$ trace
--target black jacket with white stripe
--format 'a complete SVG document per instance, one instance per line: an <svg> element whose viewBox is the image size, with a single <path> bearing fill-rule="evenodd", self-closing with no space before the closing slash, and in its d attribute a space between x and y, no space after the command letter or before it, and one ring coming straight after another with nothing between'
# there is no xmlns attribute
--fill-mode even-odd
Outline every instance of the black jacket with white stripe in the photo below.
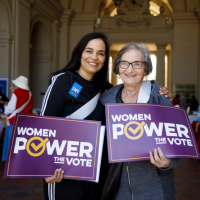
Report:
<svg viewBox="0 0 200 200"><path fill-rule="evenodd" d="M99 91L95 91L95 86L92 81L88 81L83 78L76 72L67 71L52 77L48 88L46 92L44 97L41 111L41 115L61 117L65 117L69 115L77 110L94 97ZM95 183L84 181L78 181L74 180L64 179L59 183L55 183L55 191L53 191L53 195L54 193L56 198L48 197L48 185L44 180L44 190L45 200L66 200L64 199L73 200L100 200L103 186L106 178L105 175L109 165L108 163L107 150L107 143L108 142L104 141L104 147L103 151L99 183ZM105 109L103 105L99 102L94 110L89 116L84 119L88 120L92 120L101 121L103 126L105 123ZM78 97L76 99L68 93L75 81L76 82L83 87ZM113 86L107 82L107 90Z"/></svg>

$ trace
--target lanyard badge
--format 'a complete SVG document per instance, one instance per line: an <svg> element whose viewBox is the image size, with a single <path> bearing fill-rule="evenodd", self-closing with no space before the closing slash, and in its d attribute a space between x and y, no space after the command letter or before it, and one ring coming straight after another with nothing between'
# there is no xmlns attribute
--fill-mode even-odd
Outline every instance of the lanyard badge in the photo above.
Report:
<svg viewBox="0 0 200 200"><path fill-rule="evenodd" d="M81 91L83 87L77 83L75 81L72 87L69 92L69 94L76 98L77 98Z"/></svg>

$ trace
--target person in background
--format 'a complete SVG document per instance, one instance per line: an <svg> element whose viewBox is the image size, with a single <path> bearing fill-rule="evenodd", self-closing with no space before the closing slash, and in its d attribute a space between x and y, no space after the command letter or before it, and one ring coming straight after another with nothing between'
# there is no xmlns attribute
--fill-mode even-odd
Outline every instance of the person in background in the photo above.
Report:
<svg viewBox="0 0 200 200"><path fill-rule="evenodd" d="M194 97L196 96L192 96L188 104L190 106L190 110L191 112L196 111L198 111L198 108L199 104L196 98Z"/></svg>
<svg viewBox="0 0 200 200"><path fill-rule="evenodd" d="M4 104L10 100L8 98L2 91L0 87L0 100L1 112L4 113Z"/></svg>
<svg viewBox="0 0 200 200"><path fill-rule="evenodd" d="M27 78L23 76L19 76L17 79L11 81L15 85L15 87L11 87L11 91L13 91L10 101L9 100L8 104L4 104L5 111L3 113L7 115L6 122L6 131L4 141L3 150L2 161L5 161L7 158L8 151L14 122L16 114L19 113L29 114L33 114L32 110L33 102L32 94L29 90L28 84L28 80Z"/></svg>
<svg viewBox="0 0 200 200"><path fill-rule="evenodd" d="M178 94L176 94L172 101L173 106L177 106L178 105L179 107L179 101L180 95Z"/></svg>
<svg viewBox="0 0 200 200"><path fill-rule="evenodd" d="M185 95L181 97L180 102L180 108L187 110L188 102L187 103L189 96L189 95L187 92Z"/></svg>
<svg viewBox="0 0 200 200"><path fill-rule="evenodd" d="M140 102L159 104L170 106L172 105L169 99L159 94L159 84L155 81L143 82L143 78L152 72L152 64L149 51L145 44L130 43L122 48L118 53L113 64L113 72L119 75L124 83L125 84L118 85L112 88L101 95L100 100L104 106L107 103L142 103ZM161 148L157 147L153 152L149 151L150 160L126 162L123 164L120 187L116 196L115 200L146 200L144 199L153 200L175 200L175 194L174 177L173 168L179 164L180 159L176 158L170 159L166 158ZM142 87L144 83L147 87ZM130 149L126 150L130 152Z"/></svg>

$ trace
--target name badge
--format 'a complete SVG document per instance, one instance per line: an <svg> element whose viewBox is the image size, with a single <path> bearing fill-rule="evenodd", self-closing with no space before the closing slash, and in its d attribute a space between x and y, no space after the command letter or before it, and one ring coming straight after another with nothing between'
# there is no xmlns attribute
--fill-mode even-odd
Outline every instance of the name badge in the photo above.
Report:
<svg viewBox="0 0 200 200"><path fill-rule="evenodd" d="M76 98L77 98L81 91L83 87L77 83L75 81L72 87L69 92L69 94Z"/></svg>

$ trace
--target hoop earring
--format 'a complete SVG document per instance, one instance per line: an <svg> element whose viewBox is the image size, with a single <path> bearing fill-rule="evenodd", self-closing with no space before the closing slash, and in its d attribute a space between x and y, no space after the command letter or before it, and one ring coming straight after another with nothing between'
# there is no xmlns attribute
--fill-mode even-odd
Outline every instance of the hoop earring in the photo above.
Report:
<svg viewBox="0 0 200 200"><path fill-rule="evenodd" d="M121 79L120 74L118 74L118 79Z"/></svg>

